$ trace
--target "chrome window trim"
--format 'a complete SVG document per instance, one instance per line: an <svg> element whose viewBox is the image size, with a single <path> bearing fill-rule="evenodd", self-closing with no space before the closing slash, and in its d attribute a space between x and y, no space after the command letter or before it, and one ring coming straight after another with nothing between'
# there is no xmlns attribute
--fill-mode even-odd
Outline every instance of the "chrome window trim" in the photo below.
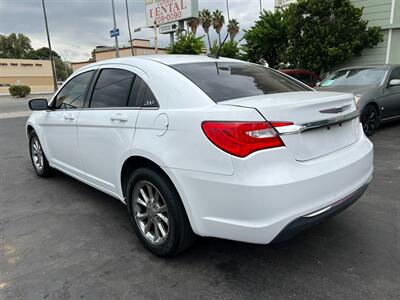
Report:
<svg viewBox="0 0 400 300"><path fill-rule="evenodd" d="M158 110L161 108L157 107L109 107L99 108L95 108L85 107L87 108L68 109L62 109L52 110L48 110L48 112L54 112L63 111L61 112L68 111L93 111L91 110L95 111L99 110L101 111L106 110Z"/></svg>
<svg viewBox="0 0 400 300"><path fill-rule="evenodd" d="M356 110L352 112L344 115L333 118L325 119L317 121L307 123L290 125L288 126L277 127L276 129L280 135L282 135L295 134L314 129L319 129L317 128L325 127L338 124L355 119L355 118L359 117L359 112Z"/></svg>

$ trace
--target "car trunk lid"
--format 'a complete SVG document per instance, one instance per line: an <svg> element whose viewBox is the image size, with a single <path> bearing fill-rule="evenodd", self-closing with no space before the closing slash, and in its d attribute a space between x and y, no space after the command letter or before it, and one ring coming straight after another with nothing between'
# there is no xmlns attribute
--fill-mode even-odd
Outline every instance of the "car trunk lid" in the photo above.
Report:
<svg viewBox="0 0 400 300"><path fill-rule="evenodd" d="M218 103L222 105L231 105L252 108L256 109L267 121L285 121L293 122L293 126L282 127L276 128L280 134L282 139L288 149L297 161L306 161L320 157L341 149L354 143L360 136L360 129L357 108L352 94L347 94L327 92L292 92L286 93L273 94L230 100Z"/></svg>

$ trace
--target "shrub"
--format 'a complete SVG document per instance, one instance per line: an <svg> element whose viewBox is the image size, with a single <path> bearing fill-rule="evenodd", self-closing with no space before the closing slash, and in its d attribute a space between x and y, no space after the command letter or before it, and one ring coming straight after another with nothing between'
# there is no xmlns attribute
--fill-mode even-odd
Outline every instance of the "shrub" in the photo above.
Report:
<svg viewBox="0 0 400 300"><path fill-rule="evenodd" d="M219 54L219 56L224 57L239 59L241 58L240 53L240 48L238 42L231 40L233 41L228 41L223 44L221 50ZM218 51L219 47L219 43L215 40L210 50L211 54L216 55Z"/></svg>
<svg viewBox="0 0 400 300"><path fill-rule="evenodd" d="M167 49L167 53L170 54L201 54L202 51L205 46L204 42L203 41L203 37L198 37L198 38L192 33L186 33L188 34L183 34L179 35L176 42Z"/></svg>
<svg viewBox="0 0 400 300"><path fill-rule="evenodd" d="M10 95L14 97L24 97L28 95L31 91L31 89L29 86L25 85L11 85L9 89Z"/></svg>

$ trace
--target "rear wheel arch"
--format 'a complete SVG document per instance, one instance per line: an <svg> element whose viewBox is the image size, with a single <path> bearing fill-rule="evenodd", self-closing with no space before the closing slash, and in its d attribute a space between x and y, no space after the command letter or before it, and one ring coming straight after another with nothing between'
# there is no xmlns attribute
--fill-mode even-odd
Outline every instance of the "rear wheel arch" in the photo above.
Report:
<svg viewBox="0 0 400 300"><path fill-rule="evenodd" d="M124 199L126 199L126 190L129 177L132 172L137 169L143 167L151 169L157 172L163 176L174 188L181 199L180 200L185 208L187 216L188 214L185 205L182 200L182 198L176 186L173 181L167 173L156 163L154 161L142 156L132 156L127 158L122 166L121 171L120 177L121 187Z"/></svg>

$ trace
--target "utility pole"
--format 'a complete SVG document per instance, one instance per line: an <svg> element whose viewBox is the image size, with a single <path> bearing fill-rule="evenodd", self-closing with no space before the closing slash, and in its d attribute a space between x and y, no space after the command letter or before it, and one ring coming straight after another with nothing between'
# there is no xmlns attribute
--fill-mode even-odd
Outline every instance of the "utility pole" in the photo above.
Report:
<svg viewBox="0 0 400 300"><path fill-rule="evenodd" d="M42 0L42 4L43 8L44 16L46 30L48 43L49 53L49 57L51 61L51 65L52 69L53 78L54 92L56 92L58 88L56 74L54 61L52 53L51 43L50 38L48 27L47 17L44 0Z"/></svg>
<svg viewBox="0 0 400 300"><path fill-rule="evenodd" d="M117 27L116 24L115 10L114 5L114 0L110 0L112 1L112 8L113 18L114 28L112 29L116 30ZM121 57L119 55L118 36L116 34L115 39L116 56L117 58Z"/></svg>
<svg viewBox="0 0 400 300"><path fill-rule="evenodd" d="M261 15L263 11L262 4L262 0L260 0L260 13Z"/></svg>
<svg viewBox="0 0 400 300"><path fill-rule="evenodd" d="M230 21L229 5L229 0L226 0L227 13L228 21Z"/></svg>
<svg viewBox="0 0 400 300"><path fill-rule="evenodd" d="M129 35L130 39L130 43L131 47L132 56L134 56L134 51L132 37L130 23L129 13L128 4L128 0L125 0L126 6L127 19Z"/></svg>
<svg viewBox="0 0 400 300"><path fill-rule="evenodd" d="M155 54L158 54L158 33L157 31L158 29L156 21L154 23L154 30L155 46L154 44L155 48Z"/></svg>
<svg viewBox="0 0 400 300"><path fill-rule="evenodd" d="M154 21L154 38L155 46L154 44L155 48L155 54L158 54L158 38L157 27L157 23L158 22ZM155 2L155 0L152 0L153 5Z"/></svg>

